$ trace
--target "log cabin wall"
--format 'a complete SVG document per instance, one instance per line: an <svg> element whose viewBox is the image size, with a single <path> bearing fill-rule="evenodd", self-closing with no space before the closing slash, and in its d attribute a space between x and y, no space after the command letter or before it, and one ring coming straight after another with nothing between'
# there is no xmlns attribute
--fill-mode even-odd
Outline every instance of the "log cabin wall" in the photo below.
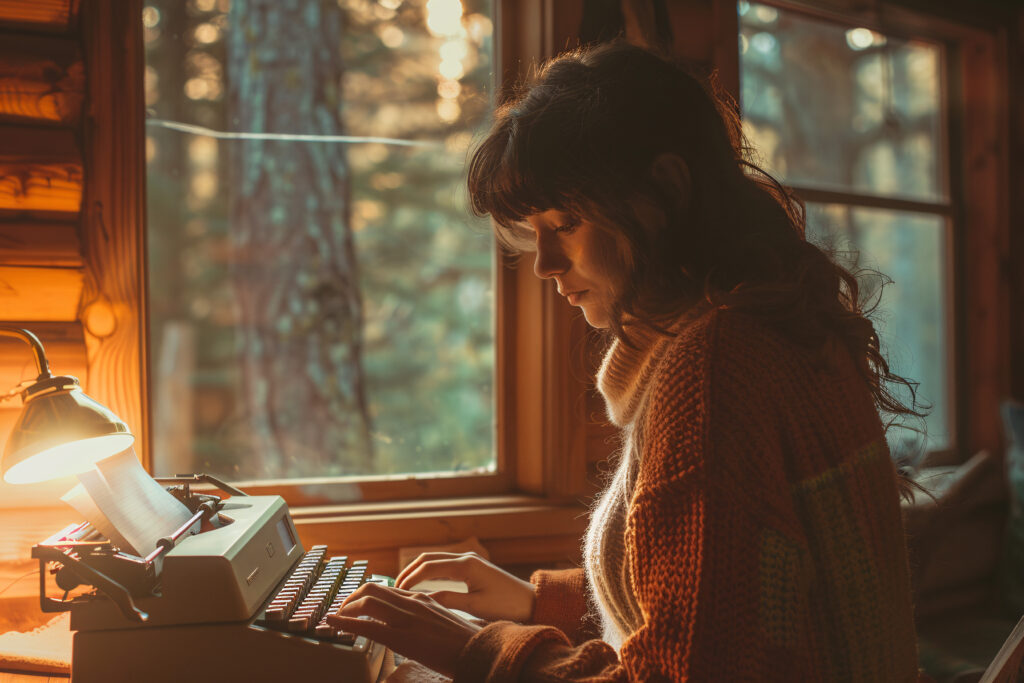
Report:
<svg viewBox="0 0 1024 683"><path fill-rule="evenodd" d="M147 423L142 396L146 387L144 367L144 277L142 273L144 196L142 65L122 57L140 53L121 44L138 39L140 3L109 0L0 0L0 323L17 325L33 331L43 341L53 373L77 375L85 391L122 417L137 436L136 450L146 458ZM13 338L0 341L0 394L37 374L28 347ZM13 487L0 483L0 507L55 504L53 497L70 487L63 481L47 486ZM20 397L0 403L0 443L4 443L21 406Z"/></svg>

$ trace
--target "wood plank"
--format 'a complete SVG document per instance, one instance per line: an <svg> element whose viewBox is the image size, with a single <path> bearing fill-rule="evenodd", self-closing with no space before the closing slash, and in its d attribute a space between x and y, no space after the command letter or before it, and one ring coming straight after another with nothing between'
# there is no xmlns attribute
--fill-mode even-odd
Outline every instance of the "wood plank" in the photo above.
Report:
<svg viewBox="0 0 1024 683"><path fill-rule="evenodd" d="M27 161L40 164L67 165L81 166L81 156L74 132L69 129L33 126L6 125L0 127L0 163L13 163Z"/></svg>
<svg viewBox="0 0 1024 683"><path fill-rule="evenodd" d="M281 495L293 509L299 507L333 505L356 502L405 500L498 494L509 490L509 476L500 474L462 474L454 476L421 475L404 475L303 479L263 480L231 482L250 495Z"/></svg>
<svg viewBox="0 0 1024 683"><path fill-rule="evenodd" d="M303 537L331 538L329 545L348 548L353 552L386 546L391 547L416 546L452 543L471 537L481 539L505 539L536 536L541 529L547 535L574 535L581 539L587 523L578 506L561 507L538 505L531 508L515 507L480 510L452 510L437 516L380 514L363 515L341 519L326 519L297 520L297 527Z"/></svg>
<svg viewBox="0 0 1024 683"><path fill-rule="evenodd" d="M490 554L490 559L500 566L515 565L541 565L555 563L562 563L577 566L582 562L581 542L582 534L573 534L489 540L484 544Z"/></svg>
<svg viewBox="0 0 1024 683"><path fill-rule="evenodd" d="M7 209L23 211L57 211L65 213L76 213L80 210L82 191L82 176L80 167L46 164L20 163L16 164L0 164L0 209Z"/></svg>
<svg viewBox="0 0 1024 683"><path fill-rule="evenodd" d="M1024 150L1024 59L1024 8L1018 10L1009 50L1008 64L1012 65L1009 86L1009 143L1007 147L1012 150ZM1024 225L1024 166L1018 153L1013 153L1014 162L1010 166L1010 197L1014 197L1010 205L1009 225L1018 227L1010 231L1010 247L1007 257L1009 264L1024 264L1024 232L1019 226ZM1011 315L1010 344L1011 395L1019 399L1024 398L1024 315ZM1010 311L1024 311L1024 268L1010 268L1011 287L1010 296Z"/></svg>
<svg viewBox="0 0 1024 683"><path fill-rule="evenodd" d="M17 28L49 32L63 32L71 28L77 17L80 0L0 0L0 26L7 28Z"/></svg>
<svg viewBox="0 0 1024 683"><path fill-rule="evenodd" d="M145 152L144 55L140 0L88 0L81 9L82 50L87 65L88 117L91 124L84 129L83 154L90 174L85 196L82 223L86 280L82 304L100 306L95 317L110 323L85 331L91 375L87 393L121 417L137 437L135 447L145 465L149 467L148 361L145 344L147 323L145 284ZM92 321L94 311L82 310L82 321Z"/></svg>
<svg viewBox="0 0 1024 683"><path fill-rule="evenodd" d="M0 265L16 265L81 267L83 263L77 223L63 222L20 220L0 220Z"/></svg>
<svg viewBox="0 0 1024 683"><path fill-rule="evenodd" d="M71 375L77 377L83 386L87 386L88 374L87 358L82 327L78 322L38 322L28 321L6 322L2 325L10 325L27 329L38 337L43 345L51 371L55 375ZM21 340L0 336L0 395L23 381L33 379L38 375L31 348ZM1 404L0 408L20 408L20 397ZM3 425L0 421L0 444L6 437L6 432L2 432Z"/></svg>
<svg viewBox="0 0 1024 683"><path fill-rule="evenodd" d="M31 36L22 34L0 33L0 121L10 121L18 123L57 123L74 126L80 118L85 88L84 69L78 41L70 38Z"/></svg>
<svg viewBox="0 0 1024 683"><path fill-rule="evenodd" d="M996 40L986 35L962 43L960 65L963 91L963 130L965 206L964 211L966 310L965 346L966 368L963 374L966 386L959 387L958 400L966 402L967 434L958 434L958 442L967 454L986 449L998 452L1002 446L1004 433L999 415L1000 402L1010 394L1010 320L1014 313L1010 308L1010 277L1015 265L1007 259L1010 249L1009 199L1007 182L1009 161L1008 141L1006 52Z"/></svg>
<svg viewBox="0 0 1024 683"><path fill-rule="evenodd" d="M5 319L31 321L75 321L78 316L78 309L83 289L83 271L77 268L0 266L0 317Z"/></svg>
<svg viewBox="0 0 1024 683"><path fill-rule="evenodd" d="M0 131L0 210L78 212L81 204L83 185L82 162L75 137L71 130L25 126L1 126Z"/></svg>

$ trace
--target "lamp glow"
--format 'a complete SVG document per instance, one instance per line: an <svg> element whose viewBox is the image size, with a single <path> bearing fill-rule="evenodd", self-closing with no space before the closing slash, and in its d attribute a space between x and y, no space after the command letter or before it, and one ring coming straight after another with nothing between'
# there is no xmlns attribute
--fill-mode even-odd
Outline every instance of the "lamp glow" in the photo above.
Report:
<svg viewBox="0 0 1024 683"><path fill-rule="evenodd" d="M82 392L77 379L70 376L54 376L50 374L41 342L27 330L0 326L0 336L10 336L22 339L32 346L40 372L37 381L20 392L25 405L11 432L0 462L0 470L6 482L16 484L36 483L85 471L97 461L130 448L134 440L126 424L110 410Z"/></svg>
<svg viewBox="0 0 1024 683"><path fill-rule="evenodd" d="M97 437L60 445L40 452L33 456L10 467L4 475L4 481L15 484L37 483L60 477L77 474L91 467L93 463L125 450L132 445L134 438L131 434L117 434Z"/></svg>

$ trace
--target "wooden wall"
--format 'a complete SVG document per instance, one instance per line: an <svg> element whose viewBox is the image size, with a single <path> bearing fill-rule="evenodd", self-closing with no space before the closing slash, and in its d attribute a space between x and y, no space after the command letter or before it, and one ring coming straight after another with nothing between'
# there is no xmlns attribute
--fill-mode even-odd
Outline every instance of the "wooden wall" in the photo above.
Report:
<svg viewBox="0 0 1024 683"><path fill-rule="evenodd" d="M140 2L108 0L0 0L0 324L13 324L31 330L43 340L53 373L78 376L86 392L118 413L138 437L144 454L146 426L141 396L144 389L143 352L144 291L140 269L143 182L141 64L126 62L120 41L141 40ZM23 381L34 379L36 373L29 348L15 339L0 339L0 395ZM67 481L48 486L9 487L0 483L0 507L55 504L53 493L68 489ZM18 397L0 404L0 445L5 442L22 403Z"/></svg>

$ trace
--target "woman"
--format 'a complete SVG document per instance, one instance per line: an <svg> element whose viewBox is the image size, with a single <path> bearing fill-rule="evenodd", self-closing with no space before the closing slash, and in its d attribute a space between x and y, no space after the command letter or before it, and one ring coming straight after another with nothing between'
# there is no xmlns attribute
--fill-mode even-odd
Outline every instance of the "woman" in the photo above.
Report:
<svg viewBox="0 0 1024 683"><path fill-rule="evenodd" d="M459 681L916 680L918 676L907 561L898 500L898 482L878 413L918 415L886 391L887 382L907 382L890 374L859 301L857 279L804 240L802 213L780 186L744 159L735 115L678 66L636 46L613 44L560 56L544 67L535 83L498 112L495 124L470 161L469 188L476 212L493 216L499 238L510 247L535 251L534 272L554 283L593 327L607 329L613 339L597 378L611 420L623 430L623 446L614 476L594 509L584 546L585 570L536 572L528 584L473 555L424 554L401 573L394 589L365 585L331 618L341 628L367 635ZM469 594L409 592L421 580L441 577L466 580ZM467 610L492 622L480 627L444 608ZM590 601L598 625L585 620Z"/></svg>

